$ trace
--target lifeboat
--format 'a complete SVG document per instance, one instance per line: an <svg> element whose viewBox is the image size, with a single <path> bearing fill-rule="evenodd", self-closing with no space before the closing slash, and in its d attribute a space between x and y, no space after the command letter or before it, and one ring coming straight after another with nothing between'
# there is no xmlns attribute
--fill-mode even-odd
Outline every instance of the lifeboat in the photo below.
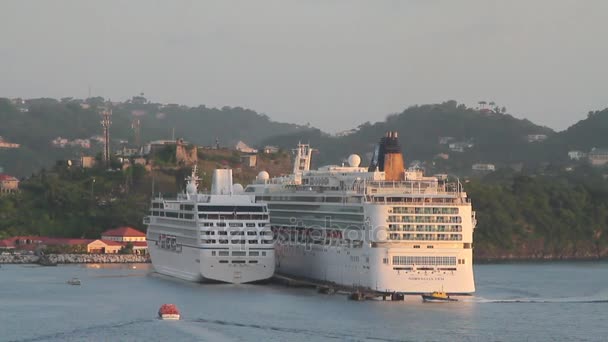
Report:
<svg viewBox="0 0 608 342"><path fill-rule="evenodd" d="M160 308L158 312L159 318L165 320L179 320L180 318L180 313L176 306L173 304L163 304Z"/></svg>

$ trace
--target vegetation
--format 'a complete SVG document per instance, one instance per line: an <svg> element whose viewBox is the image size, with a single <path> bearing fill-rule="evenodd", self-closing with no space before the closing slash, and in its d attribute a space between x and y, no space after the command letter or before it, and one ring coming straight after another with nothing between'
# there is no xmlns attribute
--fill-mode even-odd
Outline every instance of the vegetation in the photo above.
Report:
<svg viewBox="0 0 608 342"><path fill-rule="evenodd" d="M148 197L141 192L148 187L144 183L145 171L142 166L136 165L124 171L106 171L98 169L73 169L59 164L50 171L43 170L20 184L21 192L10 195L0 196L0 238L17 235L36 235L57 237L98 238L101 232L109 228L121 225L129 225L142 228L141 220L148 207Z"/></svg>
<svg viewBox="0 0 608 342"><path fill-rule="evenodd" d="M104 98L96 97L83 100L65 98L60 101L53 99L31 99L22 104L14 104L8 99L0 98L0 135L8 141L21 144L20 149L0 150L0 165L7 173L20 177L27 176L43 168L47 168L54 164L55 160L76 158L83 154L93 155L102 149L102 144L93 140L90 150L72 146L61 148L51 146L51 141L59 136L70 140L85 139L103 134L100 124L99 108L106 105ZM239 139L254 145L279 132L286 134L308 130L308 128L298 125L274 122L268 116L240 107L209 108L204 106L191 107L150 103L140 95L129 101L112 105L112 124L110 129L113 149L118 148L126 140L131 146L135 145L135 132L132 128L134 120L139 120L141 142L163 139L182 138L196 145L212 146L219 137L219 144L224 147L233 146Z"/></svg>
<svg viewBox="0 0 608 342"><path fill-rule="evenodd" d="M521 174L497 173L480 180L472 181L465 186L477 214L478 225L475 232L475 254L482 258L493 258L512 255L516 258L537 258L608 257L608 186L601 171L584 167L572 172L558 172L541 176Z"/></svg>

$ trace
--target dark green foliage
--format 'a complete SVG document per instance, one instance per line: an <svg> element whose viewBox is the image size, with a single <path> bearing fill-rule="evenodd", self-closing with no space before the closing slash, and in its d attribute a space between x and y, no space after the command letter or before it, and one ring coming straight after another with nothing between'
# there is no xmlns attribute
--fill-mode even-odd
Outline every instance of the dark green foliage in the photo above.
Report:
<svg viewBox="0 0 608 342"><path fill-rule="evenodd" d="M140 166L133 166L124 171L107 171L100 169L71 169L63 165L54 167L51 171L42 170L20 184L21 191L16 194L0 196L0 237L19 235L36 235L58 237L91 238L99 238L101 231L123 225L128 225L143 229L142 218L148 210L149 200L146 190L148 186L144 184L145 170Z"/></svg>
<svg viewBox="0 0 608 342"><path fill-rule="evenodd" d="M472 200L477 215L478 225L475 232L476 253L482 257L503 255L512 253L524 257L541 257L548 254L554 257L582 256L593 257L605 256L608 245L608 187L600 171L583 168L574 172L541 176L527 175L508 175L504 178L492 177L467 183L465 187Z"/></svg>
<svg viewBox="0 0 608 342"><path fill-rule="evenodd" d="M59 136L70 140L83 139L102 134L100 122L99 108L106 105L104 98L96 97L84 101L66 98L60 102L53 99L37 99L27 100L25 105L13 105L8 99L0 98L0 135L9 141L21 144L18 150L0 150L0 164L6 172L20 177L29 175L43 167L53 166L56 160L78 158L82 154L93 155L102 149L101 143L93 142L90 150L73 147L59 148L51 146L51 141ZM203 106L193 108L175 105L164 105L140 101L137 96L132 101L111 106L113 112L110 130L113 150L119 147L119 140L126 140L133 146L135 136L131 125L136 113L140 121L141 141L145 142L161 139L171 139L174 131L176 139L182 137L193 144L211 146L218 137L220 145L224 147L233 146L237 141L241 140L254 145L278 132L285 134L303 131L308 129L297 125L274 122L265 115L239 107L208 108ZM19 109L29 109L23 112Z"/></svg>
<svg viewBox="0 0 608 342"><path fill-rule="evenodd" d="M388 116L385 121L373 124L367 123L361 124L353 134L342 137L333 137L316 130L311 130L294 135L293 134L275 137L266 140L265 144L280 146L284 148L292 148L300 141L321 148L317 158L319 164L332 163L339 163L351 153L359 153L365 160L366 153L371 152L375 143L389 130L398 132L406 161L417 160L430 161L437 153L450 153L450 160L445 164L455 172L470 169L471 163L484 162L492 162L502 164L536 161L545 157L541 144L529 144L525 138L530 134L545 134L549 136L555 133L550 128L535 125L530 121L515 118L508 114L492 113L485 113L459 105L454 101L449 101L439 104L410 107L401 113ZM439 145L439 137L453 137L454 141L471 142L475 146L463 153L454 153L449 151L448 145Z"/></svg>

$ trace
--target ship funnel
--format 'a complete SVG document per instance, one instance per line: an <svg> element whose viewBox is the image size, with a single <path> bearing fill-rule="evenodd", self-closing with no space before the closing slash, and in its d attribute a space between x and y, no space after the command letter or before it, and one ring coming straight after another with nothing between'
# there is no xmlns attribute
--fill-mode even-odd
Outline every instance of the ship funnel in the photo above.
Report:
<svg viewBox="0 0 608 342"><path fill-rule="evenodd" d="M404 160L398 140L398 132L388 131L385 136L381 140L374 153L374 157L372 158L372 162L369 168L369 171L385 171L385 180L390 181L396 181L403 180L404 176Z"/></svg>
<svg viewBox="0 0 608 342"><path fill-rule="evenodd" d="M232 195L233 191L232 174L232 169L214 169L212 184L211 189L211 194L216 195Z"/></svg>

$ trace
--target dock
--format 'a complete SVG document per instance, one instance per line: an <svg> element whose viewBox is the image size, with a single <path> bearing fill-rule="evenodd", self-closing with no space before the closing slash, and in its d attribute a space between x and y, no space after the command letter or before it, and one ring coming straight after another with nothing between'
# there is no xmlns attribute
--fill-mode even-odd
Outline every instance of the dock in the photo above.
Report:
<svg viewBox="0 0 608 342"><path fill-rule="evenodd" d="M359 301L368 300L379 300L404 301L405 297L404 293L378 291L365 288L340 285L335 283L295 277L278 274L275 274L272 279L274 283L290 287L316 289L317 293L328 295L339 294L346 295L351 300Z"/></svg>

